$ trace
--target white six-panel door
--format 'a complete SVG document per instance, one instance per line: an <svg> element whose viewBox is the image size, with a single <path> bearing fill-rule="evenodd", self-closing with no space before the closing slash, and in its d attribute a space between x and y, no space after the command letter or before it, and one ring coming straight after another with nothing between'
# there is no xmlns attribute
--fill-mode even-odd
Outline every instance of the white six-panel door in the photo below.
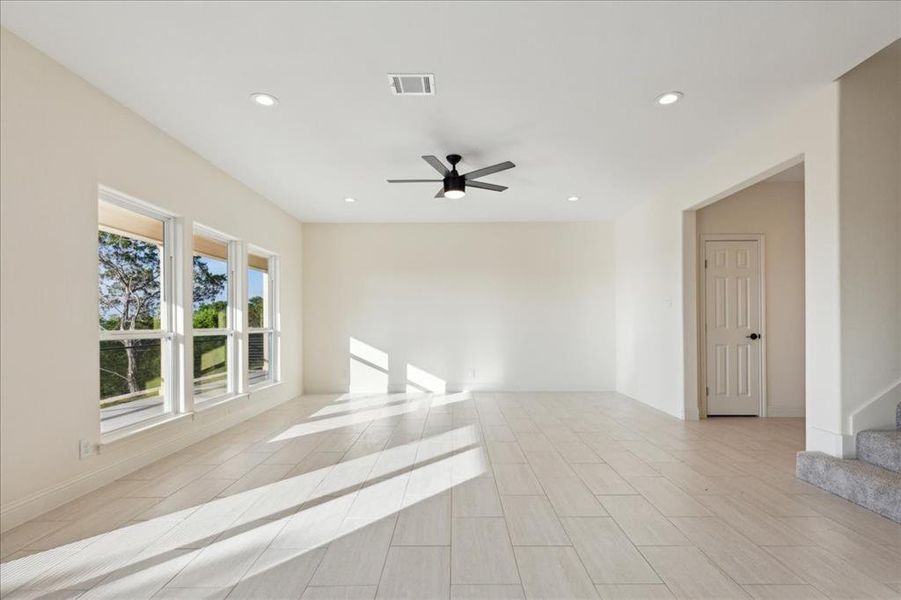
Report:
<svg viewBox="0 0 901 600"><path fill-rule="evenodd" d="M761 328L760 271L757 240L727 241L705 241L705 295L707 415L760 415L761 385L760 381L762 345Z"/></svg>

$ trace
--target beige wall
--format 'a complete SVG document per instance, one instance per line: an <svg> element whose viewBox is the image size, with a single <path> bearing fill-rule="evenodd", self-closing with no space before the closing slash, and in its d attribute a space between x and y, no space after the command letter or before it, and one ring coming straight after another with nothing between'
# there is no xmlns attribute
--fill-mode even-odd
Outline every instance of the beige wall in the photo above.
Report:
<svg viewBox="0 0 901 600"><path fill-rule="evenodd" d="M686 214L760 181L803 159L805 164L804 218L805 226L805 380L808 449L820 450L836 455L842 454L844 442L841 430L838 238L837 140L837 90L833 84L816 90L768 121L748 130L744 137L728 141L700 168L661 188L660 193L616 220L616 268L617 390L674 415L695 418L697 402L697 336L696 273L696 231L686 226Z"/></svg>
<svg viewBox="0 0 901 600"><path fill-rule="evenodd" d="M773 183L761 182L697 211L697 234L763 233L765 239L766 331L763 340L766 345L767 401L768 416L804 416L805 397L804 320L804 183L787 182Z"/></svg>
<svg viewBox="0 0 901 600"><path fill-rule="evenodd" d="M842 351L842 412L846 434L853 435L863 428L891 426L894 422L894 407L901 399L901 248L901 93L901 41L897 41L839 79L839 147Z"/></svg>
<svg viewBox="0 0 901 600"><path fill-rule="evenodd" d="M197 438L301 392L301 226L293 218L4 29L0 37L0 155L3 169L0 185L0 249L2 256L2 284L0 288L0 441L3 481L0 492L3 529L93 488ZM102 183L184 217L187 229L193 220L281 254L282 384L223 407L104 448L101 454L78 460L79 439L99 443L97 188Z"/></svg>
<svg viewBox="0 0 901 600"><path fill-rule="evenodd" d="M407 363L445 380L449 389L538 390L608 390L614 388L613 231L610 223L518 224L304 225L304 302L305 386L308 391L345 391L350 385L348 342L351 336L388 354L391 390L404 390Z"/></svg>

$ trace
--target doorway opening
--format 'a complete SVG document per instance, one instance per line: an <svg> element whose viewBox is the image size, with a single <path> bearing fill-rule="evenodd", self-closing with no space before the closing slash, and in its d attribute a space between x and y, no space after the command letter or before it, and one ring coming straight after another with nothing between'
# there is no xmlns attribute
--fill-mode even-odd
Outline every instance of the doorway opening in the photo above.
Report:
<svg viewBox="0 0 901 600"><path fill-rule="evenodd" d="M798 162L686 214L686 232L692 235L695 302L685 304L693 310L697 334L694 356L696 360L697 414L699 418L719 416L798 417L805 416L805 286L804 207L804 163Z"/></svg>

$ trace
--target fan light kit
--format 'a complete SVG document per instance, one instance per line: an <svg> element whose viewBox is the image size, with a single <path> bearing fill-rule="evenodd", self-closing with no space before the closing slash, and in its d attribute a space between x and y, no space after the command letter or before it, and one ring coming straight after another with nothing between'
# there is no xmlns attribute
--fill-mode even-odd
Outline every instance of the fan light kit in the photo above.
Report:
<svg viewBox="0 0 901 600"><path fill-rule="evenodd" d="M683 93L678 91L672 91L664 93L656 98L656 103L664 106L673 104L680 100L683 96Z"/></svg>
<svg viewBox="0 0 901 600"><path fill-rule="evenodd" d="M355 198L351 197L347 197L343 200L347 203L353 203L355 202Z"/></svg>
<svg viewBox="0 0 901 600"><path fill-rule="evenodd" d="M442 187L435 196L435 198L459 199L464 197L467 187L483 189L500 192L504 191L508 187L478 181L474 181L484 176L515 167L514 163L508 161L466 173L462 175L458 173L456 166L463 158L457 154L449 154L446 158L451 167L449 171L437 157L431 155L421 156L428 164L442 175L444 179L426 179L386 180L390 183L416 183L433 182L442 183Z"/></svg>
<svg viewBox="0 0 901 600"><path fill-rule="evenodd" d="M251 99L257 104L266 107L275 107L278 103L278 99L274 96L270 94L261 92L257 92L252 94L251 95Z"/></svg>
<svg viewBox="0 0 901 600"><path fill-rule="evenodd" d="M570 196L570 197L566 199L570 202L575 202L579 200L581 198L578 196Z"/></svg>

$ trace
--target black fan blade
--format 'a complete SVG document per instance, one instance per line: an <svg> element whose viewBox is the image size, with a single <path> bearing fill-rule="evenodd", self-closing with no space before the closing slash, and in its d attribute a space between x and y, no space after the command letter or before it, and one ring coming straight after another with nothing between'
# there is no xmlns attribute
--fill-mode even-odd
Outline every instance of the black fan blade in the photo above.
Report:
<svg viewBox="0 0 901 600"><path fill-rule="evenodd" d="M508 161L480 169L464 174L463 176L467 181L475 179L494 173L515 167L515 164L509 161Z"/></svg>
<svg viewBox="0 0 901 600"><path fill-rule="evenodd" d="M471 181L467 180L465 185L468 187L479 188L494 191L501 192L509 188L504 186L493 184L476 181Z"/></svg>
<svg viewBox="0 0 901 600"><path fill-rule="evenodd" d="M443 187L442 187L434 197L435 198L445 198L445 191Z"/></svg>
<svg viewBox="0 0 901 600"><path fill-rule="evenodd" d="M443 176L447 176L449 172L442 162L436 157L432 155L425 155L421 157L431 166Z"/></svg>
<svg viewBox="0 0 901 600"><path fill-rule="evenodd" d="M392 183L410 183L431 182L441 182L444 180L438 179L410 179L398 180L386 180L387 182Z"/></svg>

